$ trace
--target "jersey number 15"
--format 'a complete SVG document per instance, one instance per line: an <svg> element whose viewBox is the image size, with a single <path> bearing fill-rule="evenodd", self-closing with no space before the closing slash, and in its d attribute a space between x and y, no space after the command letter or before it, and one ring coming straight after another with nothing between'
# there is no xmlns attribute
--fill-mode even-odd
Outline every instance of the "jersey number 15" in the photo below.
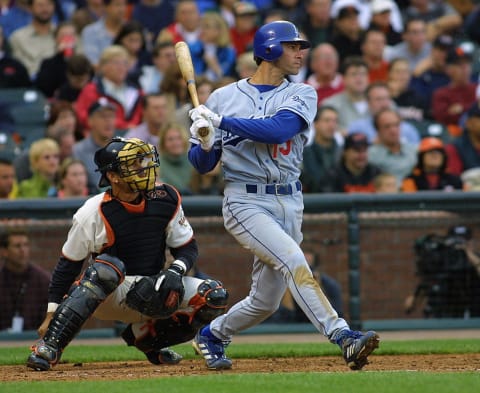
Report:
<svg viewBox="0 0 480 393"><path fill-rule="evenodd" d="M277 158L279 153L282 155L286 155L285 156L289 154L291 150L291 140L288 140L288 141L282 144L277 144L273 145L273 149L272 154L273 158Z"/></svg>

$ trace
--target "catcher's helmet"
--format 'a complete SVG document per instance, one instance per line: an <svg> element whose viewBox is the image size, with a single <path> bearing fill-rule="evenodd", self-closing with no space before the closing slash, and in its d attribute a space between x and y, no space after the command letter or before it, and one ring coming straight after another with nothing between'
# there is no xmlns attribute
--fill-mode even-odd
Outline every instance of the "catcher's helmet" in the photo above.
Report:
<svg viewBox="0 0 480 393"><path fill-rule="evenodd" d="M279 59L283 52L282 43L299 43L302 49L306 49L311 46L309 42L300 38L299 33L296 27L293 23L286 21L275 21L264 25L258 29L254 37L253 50L254 48L254 57L257 57L267 61L273 61Z"/></svg>
<svg viewBox="0 0 480 393"><path fill-rule="evenodd" d="M137 138L133 138L127 139L119 137L115 137L104 147L96 151L94 161L98 168L95 170L100 172L102 176L99 182L99 187L108 187L110 183L106 175L109 170L118 173L122 178L130 187L132 191L152 191L155 185L156 174L156 170L160 165L157 151L155 147Z"/></svg>

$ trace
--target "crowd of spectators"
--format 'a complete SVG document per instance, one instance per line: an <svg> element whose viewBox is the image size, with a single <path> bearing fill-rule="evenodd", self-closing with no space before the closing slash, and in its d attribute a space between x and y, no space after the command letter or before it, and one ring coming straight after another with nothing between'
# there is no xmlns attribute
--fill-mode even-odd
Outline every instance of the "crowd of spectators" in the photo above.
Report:
<svg viewBox="0 0 480 393"><path fill-rule="evenodd" d="M253 58L253 37L259 25L281 18L295 23L302 35L313 44L306 54L302 72L296 76L285 76L293 82L308 83L317 90L318 111L304 156L302 179L305 192L407 192L425 190L475 189L480 180L480 121L479 55L480 41L477 23L480 7L475 2L450 0L197 0L12 0L0 2L0 89L34 89L48 101L43 132L36 140L23 136L0 93L0 173L3 198L54 197L84 196L100 191L93 161L93 153L115 135L140 138L158 147L162 168L158 179L173 184L184 194L222 194L221 167L201 177L187 163L190 98L175 57L174 45L180 41L188 42L194 64L200 101L204 103L213 90L235 80L250 77L257 67ZM8 150L5 141L16 142L14 154Z"/></svg>

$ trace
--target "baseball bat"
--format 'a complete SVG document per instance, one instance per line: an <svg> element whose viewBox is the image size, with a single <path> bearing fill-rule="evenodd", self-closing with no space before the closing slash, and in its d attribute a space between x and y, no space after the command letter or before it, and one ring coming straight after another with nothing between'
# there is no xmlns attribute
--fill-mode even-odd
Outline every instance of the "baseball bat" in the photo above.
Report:
<svg viewBox="0 0 480 393"><path fill-rule="evenodd" d="M197 92L194 71L193 65L190 52L188 45L183 41L179 41L181 42L176 43L175 48L176 57L180 70L182 74L183 78L187 84L187 88L191 98L192 103L195 108L199 106L198 94ZM202 128L198 130L199 136L204 137L209 133L208 128Z"/></svg>

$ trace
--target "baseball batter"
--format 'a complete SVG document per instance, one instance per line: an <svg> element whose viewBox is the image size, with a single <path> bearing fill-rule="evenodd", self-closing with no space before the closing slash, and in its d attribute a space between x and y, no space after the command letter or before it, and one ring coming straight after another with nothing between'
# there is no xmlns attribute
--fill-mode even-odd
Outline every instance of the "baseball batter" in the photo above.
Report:
<svg viewBox="0 0 480 393"><path fill-rule="evenodd" d="M292 83L285 79L284 75L297 74L302 64L303 50L310 46L309 42L301 39L295 26L291 22L277 21L261 26L254 38L254 56L259 68L250 79L244 79L214 91L205 105L189 111L192 119L192 146L189 152L190 160L200 173L208 173L221 159L225 182L223 206L224 225L240 244L254 254L251 291L248 296L198 332L193 342L195 350L204 356L209 369L229 369L233 363L225 354L225 349L234 334L260 323L276 310L287 287L299 305L318 330L341 348L347 365L352 369L360 369L368 363L367 358L378 345L379 337L373 330L365 333L350 330L345 320L339 318L314 278L299 244L302 240L303 197L299 177L303 150L317 107L316 91L308 85ZM198 129L208 126L209 132L206 136L199 136Z"/></svg>
<svg viewBox="0 0 480 393"><path fill-rule="evenodd" d="M110 187L107 191L92 197L75 213L72 225L50 283L47 316L38 331L42 339L34 345L26 366L38 371L47 371L58 362L64 349L91 315L103 320L124 321L127 325L122 335L126 342L144 352L148 360L154 364L177 364L183 357L166 347L191 340L199 329L218 315L225 312L228 294L219 281L210 279L204 280L183 275L195 264L198 252L192 229L184 215L179 194L171 185L155 185L158 156L155 147L135 138L127 139L115 138L95 153L95 162L101 174L99 187ZM89 263L79 281L72 285L86 259ZM165 265L167 247L175 260L169 266Z"/></svg>

